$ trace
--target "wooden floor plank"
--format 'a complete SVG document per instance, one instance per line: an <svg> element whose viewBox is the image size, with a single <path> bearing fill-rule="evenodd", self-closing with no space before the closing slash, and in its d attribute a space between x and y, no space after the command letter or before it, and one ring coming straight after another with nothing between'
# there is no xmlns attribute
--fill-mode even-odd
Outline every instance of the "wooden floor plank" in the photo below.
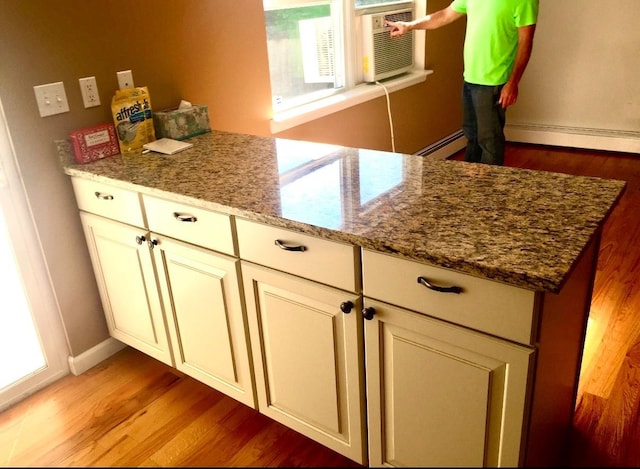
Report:
<svg viewBox="0 0 640 469"><path fill-rule="evenodd" d="M89 404L84 404L85 413L77 415L72 419L61 419L62 428L55 431L66 433L66 438L54 446L55 438L51 438L46 450L40 457L32 458L30 465L40 466L57 465L71 452L81 451L85 447L92 444L96 441L105 441L106 436L118 428L131 425L137 421L136 415L149 403L163 396L176 382L176 376L168 372L161 375L144 388L132 395L128 393L107 395L104 399L95 404L91 399ZM111 446L113 440L107 440L108 445Z"/></svg>
<svg viewBox="0 0 640 469"><path fill-rule="evenodd" d="M210 395L211 405L206 411L199 415L191 422L182 429L175 432L173 436L167 439L149 458L158 464L165 467L178 466L186 456L197 449L199 445L205 443L212 438L211 430L215 428L220 432L228 431L220 427L219 423L230 410L242 404L230 399L223 398L223 394L214 393Z"/></svg>

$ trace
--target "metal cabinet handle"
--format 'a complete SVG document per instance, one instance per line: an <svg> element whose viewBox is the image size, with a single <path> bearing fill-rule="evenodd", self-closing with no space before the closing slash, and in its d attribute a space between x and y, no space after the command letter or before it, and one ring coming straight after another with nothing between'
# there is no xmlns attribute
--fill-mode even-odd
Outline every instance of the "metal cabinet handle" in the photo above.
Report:
<svg viewBox="0 0 640 469"><path fill-rule="evenodd" d="M174 212L173 215L176 220L183 222L189 222L194 223L198 220L195 216L186 214L181 214L177 212Z"/></svg>
<svg viewBox="0 0 640 469"><path fill-rule="evenodd" d="M146 237L143 235L138 235L140 236L136 236L135 240L138 245L142 245L142 243L146 241Z"/></svg>
<svg viewBox="0 0 640 469"><path fill-rule="evenodd" d="M114 199L113 195L108 194L104 194L100 192L96 191L97 192L94 192L96 198L103 200L112 200Z"/></svg>
<svg viewBox="0 0 640 469"><path fill-rule="evenodd" d="M374 316L376 313L375 308L371 307L367 307L362 310L362 311L364 319L368 320L372 320Z"/></svg>
<svg viewBox="0 0 640 469"><path fill-rule="evenodd" d="M158 243L158 241L154 239L155 240L151 240L151 239L147 241L147 242L149 249L154 249L154 248Z"/></svg>
<svg viewBox="0 0 640 469"><path fill-rule="evenodd" d="M453 286L443 287L434 285L429 282L427 278L420 276L417 278L417 282L421 284L431 290L444 293L452 293L459 294L464 290L458 286Z"/></svg>
<svg viewBox="0 0 640 469"><path fill-rule="evenodd" d="M349 301L346 301L342 303L341 302L340 307L341 311L346 314L349 314L354 306L353 302Z"/></svg>
<svg viewBox="0 0 640 469"><path fill-rule="evenodd" d="M297 251L302 252L307 250L306 246L301 245L297 246L288 246L284 244L281 240L276 239L275 241L275 245L284 250L291 251Z"/></svg>

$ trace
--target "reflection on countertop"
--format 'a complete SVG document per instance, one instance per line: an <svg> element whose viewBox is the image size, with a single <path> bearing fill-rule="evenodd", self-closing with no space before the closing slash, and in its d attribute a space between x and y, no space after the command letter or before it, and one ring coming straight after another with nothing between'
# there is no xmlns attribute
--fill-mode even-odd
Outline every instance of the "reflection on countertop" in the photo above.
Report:
<svg viewBox="0 0 640 469"><path fill-rule="evenodd" d="M400 256L535 290L558 292L577 258L603 224L624 190L625 182L621 181L435 159L427 157L225 132L215 131L193 138L194 148L169 156L152 153L130 157L115 156L79 166L71 161L68 141L56 141L66 174L97 180L293 230Z"/></svg>

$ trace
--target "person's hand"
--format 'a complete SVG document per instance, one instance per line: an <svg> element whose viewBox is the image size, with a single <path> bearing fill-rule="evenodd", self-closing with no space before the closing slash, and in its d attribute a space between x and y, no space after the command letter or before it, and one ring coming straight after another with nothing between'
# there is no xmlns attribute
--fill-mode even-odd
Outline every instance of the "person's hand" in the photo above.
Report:
<svg viewBox="0 0 640 469"><path fill-rule="evenodd" d="M400 21L396 22L385 20L385 25L391 27L390 34L391 37L398 37L404 34L409 31L409 26L407 22Z"/></svg>
<svg viewBox="0 0 640 469"><path fill-rule="evenodd" d="M502 106L503 110L512 105L517 101L518 95L518 86L508 81L503 87L498 102Z"/></svg>

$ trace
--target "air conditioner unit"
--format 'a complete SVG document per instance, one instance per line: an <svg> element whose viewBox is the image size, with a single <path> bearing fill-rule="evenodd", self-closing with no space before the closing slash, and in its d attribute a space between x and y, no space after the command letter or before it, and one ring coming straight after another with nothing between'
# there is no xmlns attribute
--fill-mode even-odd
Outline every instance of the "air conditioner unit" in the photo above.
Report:
<svg viewBox="0 0 640 469"><path fill-rule="evenodd" d="M362 15L362 25L363 39L362 44L363 76L364 82L375 82L379 80L395 76L410 70L414 67L414 40L412 32L396 38L390 38L390 27L385 25L385 20L394 21L411 21L413 17L413 7L408 9L394 10L371 14Z"/></svg>
<svg viewBox="0 0 640 469"><path fill-rule="evenodd" d="M331 17L322 17L318 18L299 20L298 22L302 52L304 79L305 83L333 83L335 79L333 21Z"/></svg>

